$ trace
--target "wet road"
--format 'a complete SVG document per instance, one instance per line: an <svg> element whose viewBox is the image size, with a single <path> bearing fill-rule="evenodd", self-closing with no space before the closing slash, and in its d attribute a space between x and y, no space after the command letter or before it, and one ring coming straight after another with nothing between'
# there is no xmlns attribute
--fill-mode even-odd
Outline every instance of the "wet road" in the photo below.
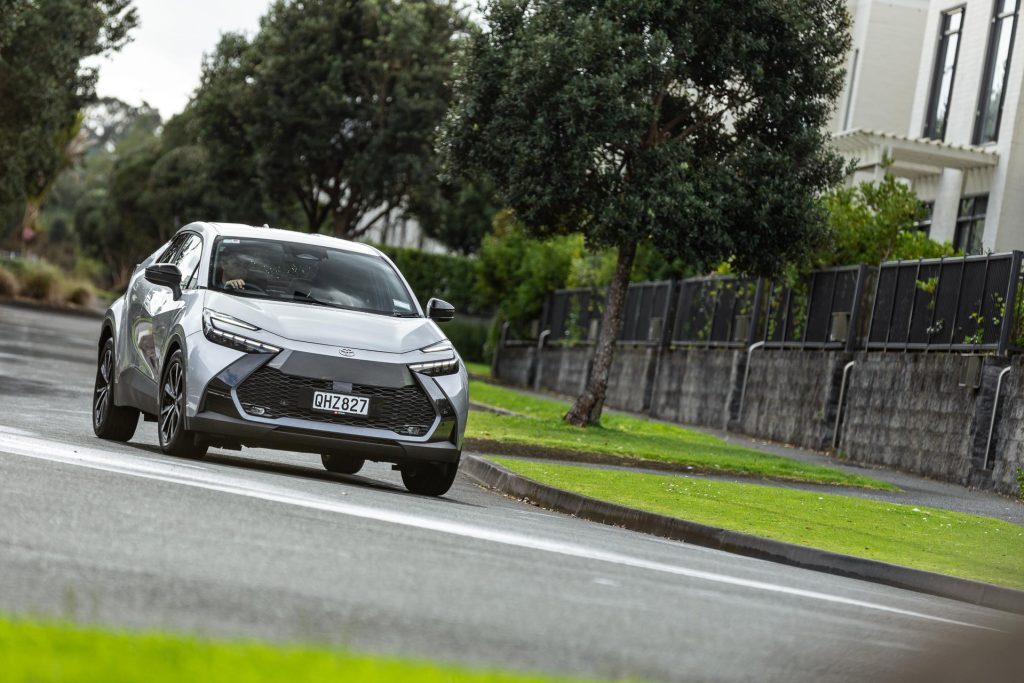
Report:
<svg viewBox="0 0 1024 683"><path fill-rule="evenodd" d="M992 643L1022 623L1017 617L952 601L670 542L543 511L484 491L462 477L442 500L409 495L388 466L370 464L358 477L325 473L316 456L259 450L215 451L204 461L177 460L158 452L154 423L143 423L130 444L112 444L93 437L89 414L98 321L0 306L0 613L39 615L128 628L172 630L216 636L340 644L357 650L484 666L610 678L626 676L656 680L901 680L926 660L983 642Z"/></svg>

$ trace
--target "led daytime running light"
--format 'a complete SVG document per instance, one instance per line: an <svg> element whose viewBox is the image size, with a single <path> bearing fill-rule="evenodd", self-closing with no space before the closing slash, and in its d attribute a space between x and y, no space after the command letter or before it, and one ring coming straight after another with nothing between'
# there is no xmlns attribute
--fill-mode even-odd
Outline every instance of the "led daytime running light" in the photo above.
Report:
<svg viewBox="0 0 1024 683"><path fill-rule="evenodd" d="M215 343L249 353L279 353L282 348L227 331L218 325L218 321L242 327L246 329L258 330L259 328L228 316L207 310L204 311L203 322L204 333L207 339Z"/></svg>

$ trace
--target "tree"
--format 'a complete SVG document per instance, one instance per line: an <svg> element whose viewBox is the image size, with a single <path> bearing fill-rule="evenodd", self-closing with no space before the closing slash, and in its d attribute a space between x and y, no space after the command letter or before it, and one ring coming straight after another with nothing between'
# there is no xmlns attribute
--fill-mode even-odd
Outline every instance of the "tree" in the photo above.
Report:
<svg viewBox="0 0 1024 683"><path fill-rule="evenodd" d="M251 153L263 198L281 213L299 206L309 230L318 230L327 222L335 235L356 238L390 215L403 210L411 188L423 186L433 171L433 135L449 103L452 66L459 38L467 25L451 0L306 0L302 3L279 0L272 5L251 45L242 36L227 36L205 65L203 82L194 100L206 133L201 137L215 159L212 131L218 131L248 158Z"/></svg>
<svg viewBox="0 0 1024 683"><path fill-rule="evenodd" d="M138 21L130 0L6 0L0 8L0 107L0 157L5 161L0 167L0 204L27 201L24 221L33 221L45 192L68 162L67 145L76 135L81 109L95 97L96 69L81 67L81 59L119 49L127 42L129 32Z"/></svg>
<svg viewBox="0 0 1024 683"><path fill-rule="evenodd" d="M842 0L637 0L632 2L565 0L492 0L487 10L488 31L472 38L456 88L456 103L443 127L441 143L451 175L487 177L516 216L538 236L582 230L590 246L612 246L618 251L615 275L609 288L588 385L565 418L578 426L599 421L629 278L638 243L649 240L668 258L706 265L730 257L740 271L768 274L801 255L826 233L825 220L817 195L843 176L842 161L828 148L825 127L842 84L849 20Z"/></svg>
<svg viewBox="0 0 1024 683"><path fill-rule="evenodd" d="M426 235L437 240L452 250L468 255L478 251L485 236L491 232L493 221L500 208L496 203L493 188L481 181L445 183L431 178L426 186L412 191L409 198L409 212L418 222Z"/></svg>
<svg viewBox="0 0 1024 683"><path fill-rule="evenodd" d="M243 35L229 33L223 35L214 52L204 58L199 89L185 111L169 122L165 134L177 144L199 144L207 150L207 177L217 197L218 205L214 217L220 220L261 225L281 216L270 216L258 174L256 147L260 140L249 139L243 116L249 107L261 105L252 101L250 85L247 81L251 66L248 60L249 43Z"/></svg>
<svg viewBox="0 0 1024 683"><path fill-rule="evenodd" d="M929 239L926 234L917 229L917 222L924 216L925 208L911 188L897 180L892 174L887 173L880 182L862 182L854 186L837 188L826 194L823 199L831 228L832 242L812 258L813 267L828 267L863 263L872 264L895 259L934 258L953 255L955 251L949 243L942 244Z"/></svg>

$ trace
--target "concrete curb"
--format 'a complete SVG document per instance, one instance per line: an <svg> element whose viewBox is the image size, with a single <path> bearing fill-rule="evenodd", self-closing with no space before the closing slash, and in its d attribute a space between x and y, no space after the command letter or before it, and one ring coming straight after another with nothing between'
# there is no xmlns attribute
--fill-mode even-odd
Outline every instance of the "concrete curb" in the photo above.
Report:
<svg viewBox="0 0 1024 683"><path fill-rule="evenodd" d="M606 502L536 482L477 456L464 455L460 469L473 480L511 496L528 500L550 509L592 521L675 540L793 566L892 586L1024 615L1024 592L980 582L802 546L727 530Z"/></svg>

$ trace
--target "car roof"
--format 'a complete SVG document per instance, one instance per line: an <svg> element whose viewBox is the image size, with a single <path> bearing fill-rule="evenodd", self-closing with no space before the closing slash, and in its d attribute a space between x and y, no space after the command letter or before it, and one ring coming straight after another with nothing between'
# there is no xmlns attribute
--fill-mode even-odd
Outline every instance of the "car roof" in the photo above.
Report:
<svg viewBox="0 0 1024 683"><path fill-rule="evenodd" d="M383 255L379 250L369 245L315 233L306 233L290 230L266 227L256 227L245 224L213 222L201 223L218 236L276 240L322 246L371 255Z"/></svg>

